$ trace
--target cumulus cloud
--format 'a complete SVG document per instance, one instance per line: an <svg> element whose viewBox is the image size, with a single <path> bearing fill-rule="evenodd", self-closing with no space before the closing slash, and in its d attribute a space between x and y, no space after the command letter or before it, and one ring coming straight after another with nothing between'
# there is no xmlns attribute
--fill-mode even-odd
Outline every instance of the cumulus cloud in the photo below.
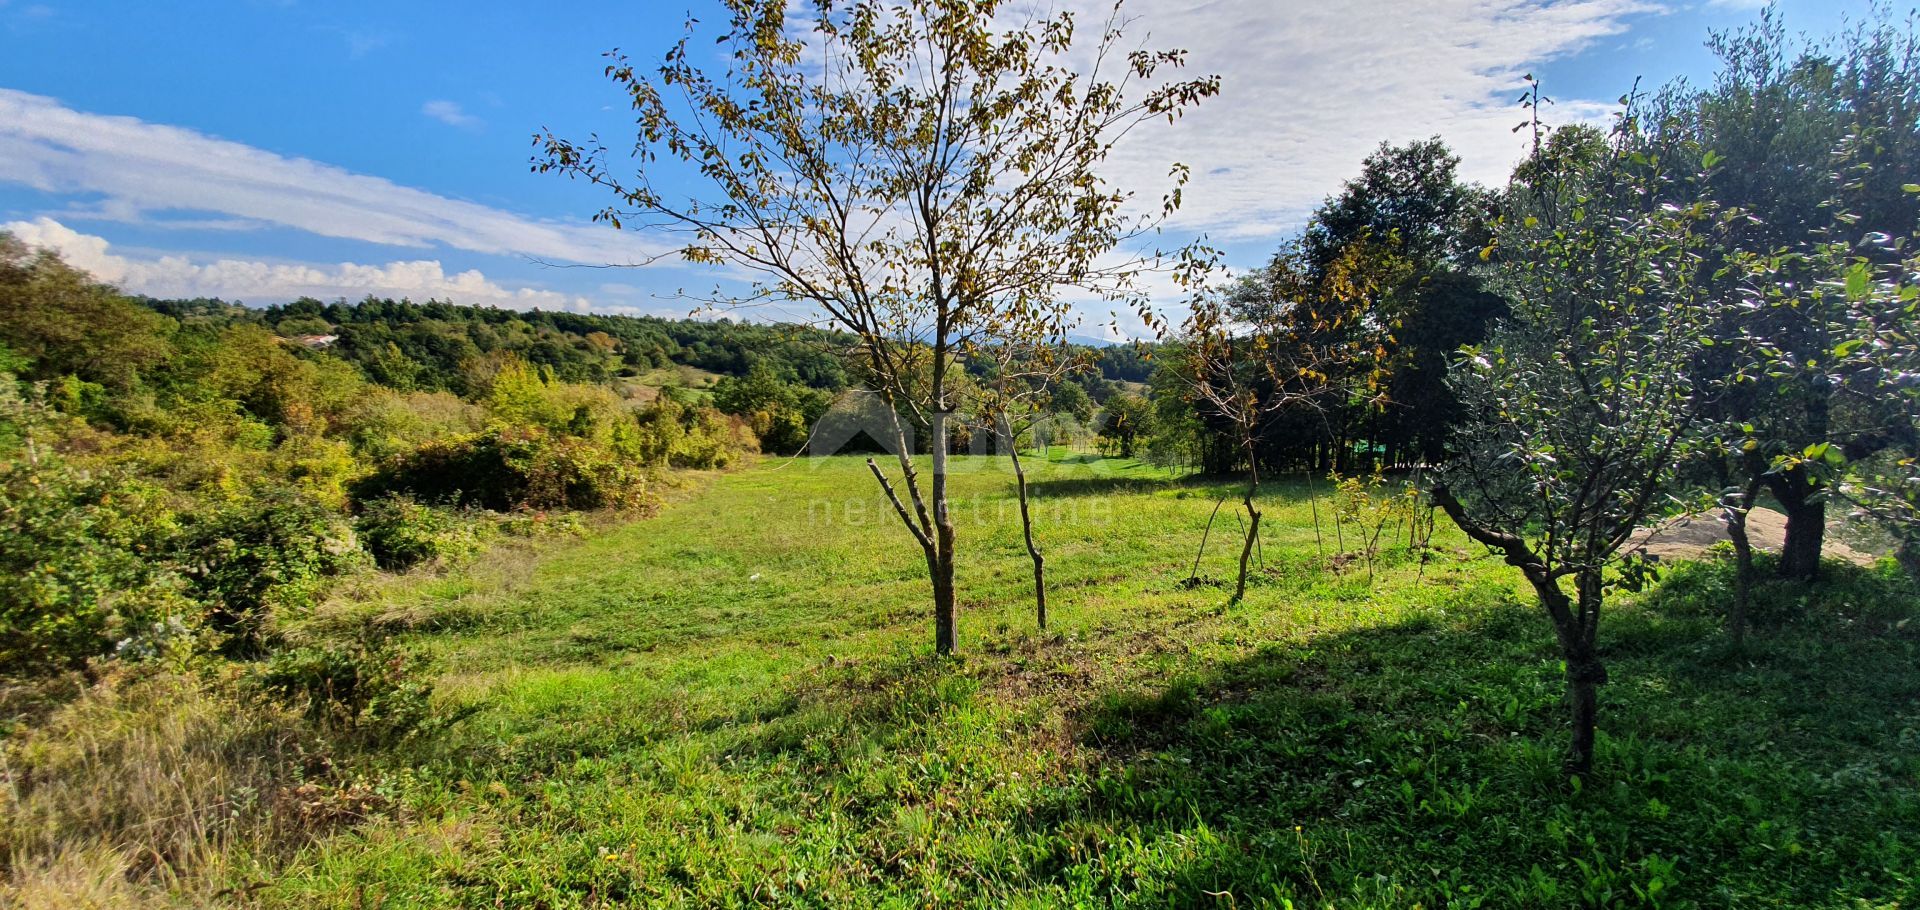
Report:
<svg viewBox="0 0 1920 910"><path fill-rule="evenodd" d="M466 112L459 103L449 100L431 100L422 105L422 112L425 116L451 126L466 129L479 127L482 123L480 118Z"/></svg>
<svg viewBox="0 0 1920 910"><path fill-rule="evenodd" d="M182 128L72 110L52 98L0 88L0 179L55 194L96 194L121 213L204 212L296 229L323 236L416 248L440 246L481 253L519 255L546 260L596 264L642 264L665 252L665 247L602 226L537 219L412 188L312 160L289 157Z"/></svg>
<svg viewBox="0 0 1920 910"><path fill-rule="evenodd" d="M435 298L461 303L524 309L587 311L588 299L545 289L504 286L475 269L449 274L438 260L395 261L377 265L353 263L323 264L281 263L225 258L199 262L184 256L135 257L116 253L105 238L75 231L52 218L43 217L30 221L15 221L0 225L28 245L56 250L72 265L130 292L162 297L218 297L262 303L281 302L301 297L356 299L370 294L385 297Z"/></svg>

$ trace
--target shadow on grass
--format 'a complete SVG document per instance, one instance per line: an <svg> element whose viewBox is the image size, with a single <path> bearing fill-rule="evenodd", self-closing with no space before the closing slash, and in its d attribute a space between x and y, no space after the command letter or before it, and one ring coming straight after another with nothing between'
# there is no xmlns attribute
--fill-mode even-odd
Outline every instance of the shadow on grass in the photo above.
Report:
<svg viewBox="0 0 1920 910"><path fill-rule="evenodd" d="M795 695L735 718L757 725L728 750L733 758L807 770L810 791L831 793L838 812L905 854L983 871L966 887L981 900L1208 907L1297 906L1906 906L1920 886L1920 620L1912 585L1893 575L1838 567L1821 585L1780 594L1742 655L1728 654L1719 612L1731 583L1725 564L1677 566L1653 594L1611 607L1600 636L1613 681L1602 689L1601 741L1595 775L1572 783L1559 773L1567 736L1559 661L1544 617L1487 586L1441 595L1426 613L1397 623L1274 643L1236 661L1210 661L1189 632L1161 624L1017 642L986 657L946 660L908 655L826 667L793 682ZM1118 688L1097 667L1130 665ZM923 823L944 832L940 842L915 839Z"/></svg>
<svg viewBox="0 0 1920 910"><path fill-rule="evenodd" d="M1100 755L1084 787L1060 790L1030 817L1032 833L1085 828L1126 831L1161 871L1162 903L1203 905L1211 894L1319 906L1508 906L1715 905L1854 906L1912 898L1920 841L1920 635L1909 631L1916 606L1910 584L1888 575L1842 568L1806 594L1805 608L1758 630L1747 654L1728 659L1717 616L1674 606L1730 584L1725 566L1701 565L1676 570L1663 592L1608 616L1601 635L1614 680L1602 693L1602 744L1595 776L1573 785L1558 774L1566 732L1559 669L1544 619L1518 604L1453 619L1424 619L1286 645L1149 690L1106 693L1083 713L1083 743ZM1037 875L1085 874L1085 858L1069 848L1034 870Z"/></svg>
<svg viewBox="0 0 1920 910"><path fill-rule="evenodd" d="M1191 491L1197 498L1217 499L1222 498L1236 499L1243 494L1246 481L1244 475L1192 474L1180 477L1156 477L1122 476L1029 479L1029 493L1037 498L1094 496L1162 489ZM1323 481L1311 482L1303 477L1284 477L1262 481L1260 500L1286 503L1303 502L1312 496L1328 497L1332 491Z"/></svg>

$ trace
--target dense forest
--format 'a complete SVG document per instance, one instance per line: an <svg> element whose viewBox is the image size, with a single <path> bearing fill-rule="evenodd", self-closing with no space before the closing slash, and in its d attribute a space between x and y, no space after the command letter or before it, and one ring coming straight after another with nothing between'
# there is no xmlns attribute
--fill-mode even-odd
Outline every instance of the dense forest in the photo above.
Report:
<svg viewBox="0 0 1920 910"><path fill-rule="evenodd" d="M0 661L9 781L0 871L62 867L75 843L112 843L111 878L164 890L195 876L269 879L290 866L364 903L369 872L302 854L402 863L442 899L485 875L432 851L496 855L503 834L446 833L463 825L543 832L525 847L564 883L489 880L488 895L565 905L762 902L760 878L788 882L774 903L897 898L920 887L987 902L1182 904L1263 886L1279 905L1738 906L1767 892L1894 908L1914 895L1916 797L1910 626L1920 548L1920 34L1886 15L1824 39L1791 39L1771 12L1711 41L1721 65L1711 83L1629 91L1608 123L1560 123L1530 76L1521 115L1530 146L1503 186L1473 184L1442 138L1381 144L1263 264L1230 275L1200 242L1166 258L1186 297L1151 300L1099 257L1143 233L1091 174L1100 131L1170 116L1219 90L1199 79L1133 106L1037 62L1071 43L1054 28L950 64L1022 85L1000 103L1039 106L993 154L960 155L895 121L985 116L911 93L868 98L879 71L846 91L895 117L852 116L832 129L735 100L673 56L662 71L738 137L774 135L807 166L716 178L741 224L696 224L703 261L751 260L770 275L755 290L818 305L819 326L512 310L439 301L303 299L267 307L134 296L0 233ZM805 158L807 129L999 168L935 180L965 200L944 214L1008 248L966 259L956 241L839 243L818 272L726 245L737 235L822 243L752 219L783 180L830 180L851 156ZM381 591L457 601L497 553L619 553L630 547L650 576L571 579L499 578L495 610L395 607ZM132 772L73 744L94 727L157 725L184 745L156 775L207 779L147 800L108 784ZM1065 285L1135 305L1152 338L1101 347L1070 343ZM429 636L443 633L573 673L508 703L471 684L487 663ZM655 707L616 743L561 705L570 679L594 677ZM837 406L882 401L857 458L783 475ZM882 519L844 553L815 551L854 532L814 520L823 478L857 478ZM545 135L535 167L589 179L660 218L691 218L609 176L591 152ZM653 141L691 160L729 160L714 151L616 64ZM638 780L658 788L623 843L568 840L620 799L592 788ZM652 828L655 803L695 811L673 831L752 844L711 864ZM1647 547L1658 526L1710 521L1717 541L1678 567ZM983 214L1018 176L1056 211L1011 229ZM897 33L848 27L857 67L919 53ZM738 21L739 57L777 71L802 55ZM1208 836L1236 839L1215 869L1153 867ZM1255 826L1239 813L1283 788L1237 777L1247 762L1299 791ZM935 4L932 39L981 40L972 14ZM952 658L970 612L995 618L979 656ZM1852 660L1875 669L1863 695L1816 675ZM677 496L726 504L683 509L672 542L647 536ZM1444 854L1453 871L1371 872L1370 852L1410 866ZM1744 764L1723 766L1696 740L1723 726ZM1298 818L1348 828L1345 848L1314 847ZM1853 748L1843 769L1820 765L1810 729ZM1448 649L1437 669L1381 668L1427 646ZM1784 523L1773 554L1748 529L1768 509ZM930 591L934 658L899 628L919 628ZM846 848L811 854L783 838L800 829ZM651 850L644 875L589 872ZM389 840L326 840L373 818ZM1870 552L1855 563L1830 560L1839 534ZM1103 496L1126 503L1115 523L1085 514ZM1642 711L1670 687L1707 698ZM1830 797L1855 815L1808 821ZM438 677L431 658L451 656L467 676ZM1822 720L1820 687L1851 714ZM1175 58L1133 57L1140 78Z"/></svg>

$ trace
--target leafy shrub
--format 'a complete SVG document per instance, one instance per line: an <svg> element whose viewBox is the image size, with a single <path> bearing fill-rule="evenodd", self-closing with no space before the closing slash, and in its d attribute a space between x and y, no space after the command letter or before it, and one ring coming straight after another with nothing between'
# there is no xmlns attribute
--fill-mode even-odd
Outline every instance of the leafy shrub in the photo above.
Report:
<svg viewBox="0 0 1920 910"><path fill-rule="evenodd" d="M405 453L432 439L479 431L484 424L484 415L481 408L446 392L416 392L406 393L378 390L360 403L351 416L351 435L356 450L373 459L386 458Z"/></svg>
<svg viewBox="0 0 1920 910"><path fill-rule="evenodd" d="M1377 469L1371 476L1343 476L1337 470L1330 475L1334 488L1334 515L1336 523L1336 539L1344 549L1349 543L1366 563L1371 577L1376 561L1387 547L1398 544L1402 533L1407 551L1425 550L1433 532L1433 509L1425 508L1420 490L1412 482L1405 483L1397 490L1388 485Z"/></svg>
<svg viewBox="0 0 1920 910"><path fill-rule="evenodd" d="M238 404L246 413L265 421L297 431L322 431L345 419L368 392L363 376L350 365L331 357L302 356L260 325L234 325L207 339L192 334L175 380L180 384L179 394L192 397L214 395Z"/></svg>
<svg viewBox="0 0 1920 910"><path fill-rule="evenodd" d="M76 469L65 459L49 453L34 453L0 469L0 671L11 673L73 666L110 650L113 642L137 629L186 610L178 578L157 559L177 530L162 492L150 486Z"/></svg>
<svg viewBox="0 0 1920 910"><path fill-rule="evenodd" d="M646 464L701 469L726 467L753 444L747 427L713 408L686 405L670 394L664 394L639 412L633 427L620 427L615 434L613 446L624 455Z"/></svg>
<svg viewBox="0 0 1920 910"><path fill-rule="evenodd" d="M514 356L502 363L492 377L485 403L492 418L506 426L534 426L557 431L566 429L574 411L555 394L557 382L553 380L550 370L543 371Z"/></svg>
<svg viewBox="0 0 1920 910"><path fill-rule="evenodd" d="M431 686L419 662L394 646L388 638L368 628L351 639L300 645L274 653L261 666L253 678L260 689L284 705L302 712L309 722L326 731L350 735L369 745L392 744L420 730L432 716Z"/></svg>
<svg viewBox="0 0 1920 910"><path fill-rule="evenodd" d="M765 361L753 365L746 377L723 377L713 386L712 399L715 407L724 413L742 418L752 430L762 451L785 456L799 453L806 445L811 428L827 411L832 397L824 391L785 381Z"/></svg>
<svg viewBox="0 0 1920 910"><path fill-rule="evenodd" d="M422 504L404 495L391 495L363 504L357 525L362 543L382 568L399 569L434 560L451 562L470 556L480 549L487 525L451 509Z"/></svg>
<svg viewBox="0 0 1920 910"><path fill-rule="evenodd" d="M608 448L583 439L552 434L539 429L495 427L484 432L428 443L411 453L390 460L356 487L357 498L364 502L384 495L405 494L421 501L472 506L496 510L564 508L585 509L638 509L652 504L640 468Z"/></svg>
<svg viewBox="0 0 1920 910"><path fill-rule="evenodd" d="M294 490L275 489L256 500L241 501L212 511L190 530L185 540L191 593L205 605L212 629L228 637L227 650L243 654L257 654L267 642L275 616L298 616L310 610L328 581L363 565L365 558L352 527L344 517L309 495Z"/></svg>

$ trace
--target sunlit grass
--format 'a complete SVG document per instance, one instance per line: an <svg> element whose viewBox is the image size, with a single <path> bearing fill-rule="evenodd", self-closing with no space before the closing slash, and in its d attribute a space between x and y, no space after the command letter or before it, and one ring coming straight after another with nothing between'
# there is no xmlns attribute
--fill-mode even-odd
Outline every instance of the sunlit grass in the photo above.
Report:
<svg viewBox="0 0 1920 910"><path fill-rule="evenodd" d="M960 544L961 656L933 659L923 560L858 458L776 460L701 481L653 519L402 591L414 646L438 660L443 698L477 712L440 740L419 745L388 778L406 809L321 843L257 897L272 906L1061 906L1903 906L1911 900L1920 838L1920 708L1912 593L1886 575L1848 573L1794 622L1775 622L1739 660L1723 653L1714 597L1726 581L1715 569L1688 570L1658 598L1617 608L1602 635L1615 678L1604 691L1600 772L1574 789L1561 780L1560 671L1546 621L1518 598L1510 572L1444 528L1431 563L1386 553L1371 582L1361 563L1327 571L1337 540L1324 499L1317 543L1310 488L1297 480L1266 485L1261 568L1243 603L1227 605L1239 534L1233 499L1218 511L1197 586L1183 585L1210 514L1236 483L1181 479L1149 465L1062 452L1030 464L1049 569L1052 630L1037 632L1009 474L1000 459L960 458L953 486Z"/></svg>

